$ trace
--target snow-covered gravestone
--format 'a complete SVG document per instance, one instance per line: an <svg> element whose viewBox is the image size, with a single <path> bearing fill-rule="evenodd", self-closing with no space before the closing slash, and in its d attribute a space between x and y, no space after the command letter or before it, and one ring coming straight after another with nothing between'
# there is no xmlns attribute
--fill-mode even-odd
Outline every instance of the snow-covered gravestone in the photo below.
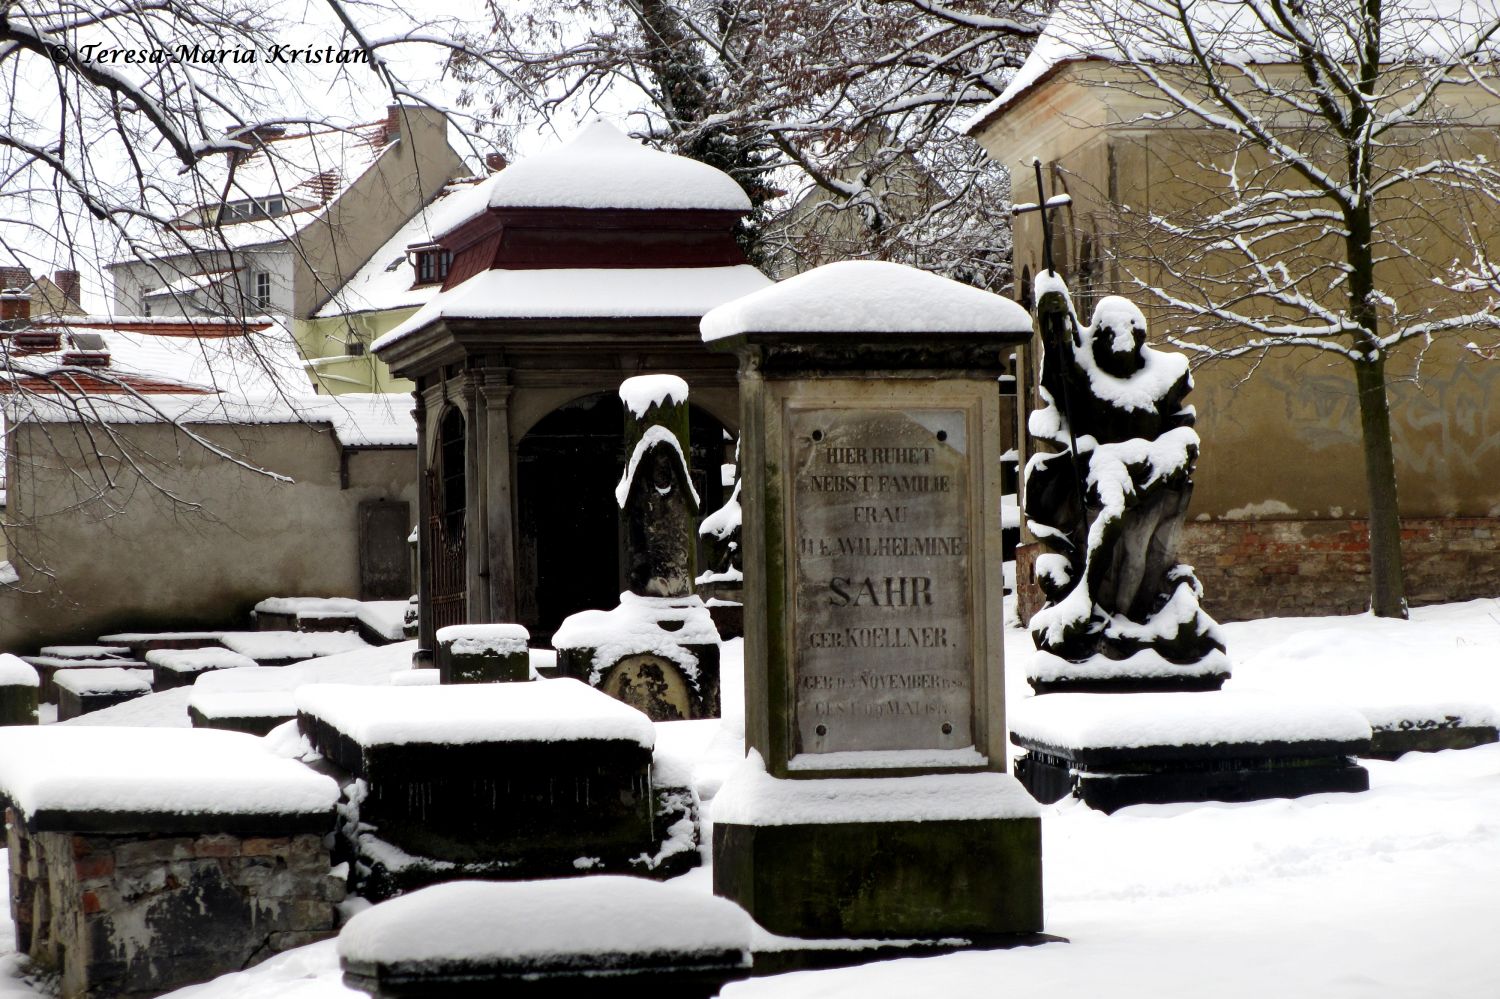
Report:
<svg viewBox="0 0 1500 999"><path fill-rule="evenodd" d="M1192 492L1192 477L1199 452L1193 409L1183 402L1192 385L1185 356L1153 349L1145 343L1145 317L1128 299L1112 296L1101 299L1088 326L1075 317L1065 283L1054 274L1042 274L1035 283L1044 349L1039 391L1043 406L1031 414L1028 426L1032 437L1053 449L1032 454L1025 471L1024 511L1031 530L1049 551L1037 558L1034 571L1048 603L1028 623L1038 650L1027 673L1037 693L1067 691L1218 690L1230 671L1217 624L1200 608L1201 587L1189 566L1177 562L1178 538Z"/></svg>
<svg viewBox="0 0 1500 999"><path fill-rule="evenodd" d="M0 725L33 725L37 723L40 679L35 669L14 655L0 652Z"/></svg>
<svg viewBox="0 0 1500 999"><path fill-rule="evenodd" d="M446 684L527 681L532 679L529 651L529 631L519 624L450 625L437 631L438 654L437 659L441 682Z"/></svg>
<svg viewBox="0 0 1500 999"><path fill-rule="evenodd" d="M802 937L922 937L1033 932L1041 928L1039 826L1034 803L1006 772L1002 644L998 391L1006 348L1029 339L1031 318L1014 302L911 268L883 262L846 262L821 267L713 310L701 322L706 342L739 355L742 408L747 762L715 798L715 891L738 902L771 932Z"/></svg>
<svg viewBox="0 0 1500 999"><path fill-rule="evenodd" d="M263 740L239 733L181 729L45 726L0 729L0 793L7 805L7 837L16 950L38 969L57 973L56 990L65 999L108 996L152 996L217 977L333 934L345 879L333 872L325 836L334 829L338 788L330 778L272 752Z"/></svg>
<svg viewBox="0 0 1500 999"><path fill-rule="evenodd" d="M619 392L625 411L626 464L615 494L621 513L627 591L614 611L583 611L567 618L553 635L561 675L584 680L659 721L719 716L719 636L707 607L694 592L696 535L699 500L688 465L688 386L679 376L657 374L633 377L622 383Z"/></svg>

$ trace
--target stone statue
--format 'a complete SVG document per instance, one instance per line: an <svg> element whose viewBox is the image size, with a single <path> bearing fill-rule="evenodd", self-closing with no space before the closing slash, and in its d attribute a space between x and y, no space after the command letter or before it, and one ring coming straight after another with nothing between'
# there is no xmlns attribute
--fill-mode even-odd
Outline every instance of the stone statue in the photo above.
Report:
<svg viewBox="0 0 1500 999"><path fill-rule="evenodd" d="M1048 601L1028 625L1041 655L1032 682L1038 691L1068 689L1217 689L1229 670L1217 624L1198 606L1202 590L1190 566L1177 562L1177 543L1191 493L1199 446L1193 409L1183 401L1193 385L1185 356L1148 347L1144 315L1130 300L1112 296L1099 301L1089 326L1078 322L1062 280L1045 272L1037 281L1038 316L1044 350L1039 388L1042 407L1031 414L1028 427L1033 439L1056 450L1033 454L1026 467L1024 510L1032 532L1049 551L1036 559L1036 577Z"/></svg>

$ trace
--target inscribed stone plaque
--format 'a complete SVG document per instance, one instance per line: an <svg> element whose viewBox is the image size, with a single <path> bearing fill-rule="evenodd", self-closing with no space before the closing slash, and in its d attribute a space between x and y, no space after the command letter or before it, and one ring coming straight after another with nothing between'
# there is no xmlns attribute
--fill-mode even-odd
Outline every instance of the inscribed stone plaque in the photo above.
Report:
<svg viewBox="0 0 1500 999"><path fill-rule="evenodd" d="M969 476L965 411L826 408L791 410L792 566L795 594L792 628L797 744L794 753L822 753L881 750L956 750L971 746L972 682Z"/></svg>

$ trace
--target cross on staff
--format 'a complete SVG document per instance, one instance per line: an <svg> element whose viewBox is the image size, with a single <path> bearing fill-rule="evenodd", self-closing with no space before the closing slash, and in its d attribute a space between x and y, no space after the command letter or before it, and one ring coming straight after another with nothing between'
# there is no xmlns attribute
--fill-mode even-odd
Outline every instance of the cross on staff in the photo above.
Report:
<svg viewBox="0 0 1500 999"><path fill-rule="evenodd" d="M1078 445L1073 426L1068 375L1059 372L1061 394L1056 401L1060 405L1069 440L1068 457L1077 512L1076 540L1072 543L1076 554L1080 545L1086 546L1088 533L1084 481ZM1013 217L1039 211L1043 232L1043 263L1049 276L1056 277L1052 251L1052 234L1049 212L1072 204L1071 196L1066 194L1046 198L1041 158L1033 158L1038 202L1014 205L1012 211ZM1062 356L1062 341L1064 331L1058 328L1058 317L1055 312L1042 317L1042 334L1044 349L1049 347ZM1066 319L1077 343L1077 328L1069 308ZM1055 341L1050 345L1046 342L1050 339Z"/></svg>
<svg viewBox="0 0 1500 999"><path fill-rule="evenodd" d="M1012 209L1013 217L1033 212L1040 212L1043 231L1043 256L1045 269L1050 275L1055 275L1052 252L1052 236L1049 211L1071 205L1071 196L1066 194L1046 198L1044 189L1042 165L1039 158L1034 158L1033 165L1035 172L1038 196L1038 203L1026 203L1014 205Z"/></svg>

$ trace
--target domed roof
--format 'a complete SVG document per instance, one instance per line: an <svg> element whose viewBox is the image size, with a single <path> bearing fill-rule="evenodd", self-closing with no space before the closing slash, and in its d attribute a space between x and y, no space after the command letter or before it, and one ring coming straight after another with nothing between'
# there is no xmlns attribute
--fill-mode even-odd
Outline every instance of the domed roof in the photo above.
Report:
<svg viewBox="0 0 1500 999"><path fill-rule="evenodd" d="M688 158L654 150L634 140L603 120L595 120L562 147L519 160L494 176L488 204L492 207L546 207L612 209L697 209L748 211L752 205L742 188L729 175L706 164Z"/></svg>

